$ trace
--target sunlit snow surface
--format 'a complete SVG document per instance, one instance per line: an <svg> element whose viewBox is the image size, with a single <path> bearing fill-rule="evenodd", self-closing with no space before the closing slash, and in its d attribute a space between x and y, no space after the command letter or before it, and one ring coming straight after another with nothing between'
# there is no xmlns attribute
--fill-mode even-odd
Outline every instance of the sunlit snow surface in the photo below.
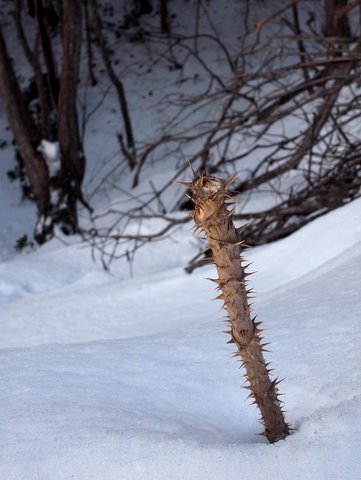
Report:
<svg viewBox="0 0 361 480"><path fill-rule="evenodd" d="M193 241L186 227L177 241L157 245L150 255L140 251L140 265L130 279L121 268L109 275L91 262L88 251L78 246L64 247L55 243L36 252L0 264L1 323L0 378L0 478L9 479L200 479L278 478L283 479L358 479L361 465L360 446L361 435L360 306L361 225L358 221L361 204L359 200L316 221L285 240L248 252L257 273L251 282L258 293L254 307L265 328L265 339L273 344L267 358L272 361L276 374L287 379L281 384L288 420L296 429L292 436L270 447L257 434L261 431L256 410L246 399L241 372L223 333L223 314L218 303L209 301L215 296L213 284L204 278L215 274L210 268L202 269L189 276L182 271L182 251L189 255ZM153 263L157 248L158 252L158 271Z"/></svg>
<svg viewBox="0 0 361 480"><path fill-rule="evenodd" d="M239 364L231 355L234 348L226 343L224 317L212 283L204 279L216 275L211 268L198 269L189 277L182 268L199 249L187 226L163 242L149 245L138 252L131 277L127 263L114 264L110 274L91 261L89 248L75 244L67 247L55 240L36 251L14 256L13 247L15 240L26 234L30 240L35 220L34 205L21 202L17 184L9 184L5 172L13 166L13 146L2 114L0 128L8 143L1 151L0 195L0 480L249 480L360 480L361 467L361 337L360 322L361 300L361 199L322 217L290 237L276 243L247 252L257 274L250 278L256 293L254 309L263 323L265 342L272 342L266 355L280 378L287 419L295 429L292 436L272 446L256 434L262 431L257 410L249 404ZM140 71L132 77L127 69L120 70L128 97L133 123L139 142L154 136L153 125L173 112L153 108L169 86L186 79L193 89L193 62L183 71L169 74L167 65L146 77L148 49L140 55L135 46L117 48L125 62L135 53ZM89 93L88 111L98 106L86 129L86 151L88 166L84 189L87 200L99 180L95 172L108 173L113 165L106 165L107 157L119 158L115 132L121 128L114 92L110 92L106 102L100 105L98 95ZM239 16L223 13L215 7L214 21L226 24L232 38L243 23ZM169 179L169 165L151 164L144 174L144 183ZM102 202L119 201L119 190L101 191L89 203ZM269 14L262 10L263 2L259 2L253 23ZM129 187L126 175L120 182L121 188ZM226 9L231 2L217 2ZM109 84L99 76L106 90Z"/></svg>

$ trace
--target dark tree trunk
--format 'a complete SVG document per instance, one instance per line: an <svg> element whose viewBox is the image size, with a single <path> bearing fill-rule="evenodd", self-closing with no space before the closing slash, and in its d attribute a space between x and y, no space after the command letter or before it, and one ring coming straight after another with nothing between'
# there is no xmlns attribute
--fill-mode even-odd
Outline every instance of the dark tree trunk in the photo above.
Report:
<svg viewBox="0 0 361 480"><path fill-rule="evenodd" d="M346 37L350 36L350 28L348 20L347 15L343 15L340 19L337 19L337 12L348 3L348 0L325 0L325 8L326 22L325 35L329 37Z"/></svg>
<svg viewBox="0 0 361 480"><path fill-rule="evenodd" d="M35 0L36 14L41 43L45 64L46 64L49 89L54 106L58 103L59 87L59 82L56 70L56 65L52 48L52 45L49 33L47 15L47 9L44 8L42 0Z"/></svg>
<svg viewBox="0 0 361 480"><path fill-rule="evenodd" d="M136 0L136 9L140 16L141 15L148 14L152 12L153 8L151 2L148 0Z"/></svg>
<svg viewBox="0 0 361 480"><path fill-rule="evenodd" d="M162 33L166 33L164 34L170 35L170 24L169 19L168 4L168 0L160 0L160 13L161 29Z"/></svg>
<svg viewBox="0 0 361 480"><path fill-rule="evenodd" d="M58 220L64 232L70 234L78 232L77 201L83 201L81 188L85 170L85 159L79 133L76 103L82 34L81 28L82 22L82 2L78 0L64 0L63 5L63 56L60 82L58 108L58 138L60 146L61 160L60 191Z"/></svg>
<svg viewBox="0 0 361 480"><path fill-rule="evenodd" d="M51 233L51 224L49 216L51 210L49 188L49 178L47 165L41 155L37 152L36 147L39 144L41 137L35 126L32 118L24 101L3 36L2 32L0 27L0 94L4 102L8 120L14 136L18 149L23 161L26 174L28 176L31 188L31 192L37 207L38 217L38 222L34 236L39 243L43 243Z"/></svg>
<svg viewBox="0 0 361 480"><path fill-rule="evenodd" d="M91 26L89 16L89 11L88 0L84 0L85 25L87 55L88 73L89 77L90 85L94 87L98 83L94 72L93 63L93 51L91 33Z"/></svg>
<svg viewBox="0 0 361 480"><path fill-rule="evenodd" d="M41 130L43 137L53 141L52 135L50 117L51 106L49 100L49 94L45 79L41 69L41 67L36 47L32 50L29 44L23 27L21 15L23 4L22 0L16 0L15 5L15 11L14 15L16 28L20 43L22 47L27 60L33 70L39 102L39 112L38 125Z"/></svg>

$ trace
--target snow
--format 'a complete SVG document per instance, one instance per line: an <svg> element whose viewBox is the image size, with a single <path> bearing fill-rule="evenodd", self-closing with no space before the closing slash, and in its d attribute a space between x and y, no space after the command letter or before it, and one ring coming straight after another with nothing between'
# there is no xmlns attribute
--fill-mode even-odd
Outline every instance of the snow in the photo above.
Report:
<svg viewBox="0 0 361 480"><path fill-rule="evenodd" d="M60 161L59 142L52 142L45 139L42 139L37 149L43 156L48 166L50 178L54 177L59 172L60 168Z"/></svg>
<svg viewBox="0 0 361 480"><path fill-rule="evenodd" d="M266 357L280 378L287 420L296 430L285 440L269 446L259 433L263 430L255 407L249 405L242 372L223 331L224 312L215 298L214 284L205 278L215 276L213 267L202 268L187 276L183 268L198 251L200 245L186 224L162 242L151 243L138 251L132 268L124 261L114 263L109 273L92 261L90 249L77 238L58 237L35 251L28 247L19 255L14 255L14 241L25 233L30 238L36 221L32 203L21 201L17 185L8 181L5 173L13 164L10 134L4 134L9 145L4 149L0 173L0 307L0 480L117 480L121 479L182 480L237 480L241 478L291 480L359 480L361 468L361 376L360 365L361 335L359 326L361 270L361 198L316 220L289 237L275 243L249 250L246 255L256 273L250 279L256 294L254 309L263 324L265 341L272 343ZM91 199L99 211L111 204L126 204L130 199L120 193L129 179L122 177L111 162L118 156L114 126L119 124L119 113L110 114L111 96L99 104L99 97L89 95L89 112L97 110L98 118L87 125L87 159L89 164L84 191L97 193ZM176 83L164 67L154 70L154 77L132 78L131 67L124 80L136 131L146 139L155 134L149 125L156 125L158 117L174 113L151 109L166 91L165 85ZM172 161L151 164L141 181L168 179ZM43 154L57 167L58 145L42 140ZM96 188L99 172L112 172L108 180L118 188ZM262 192L253 202L262 208L270 198ZM184 75L193 78L193 64L188 61ZM239 26L239 18L234 14L229 34ZM214 17L220 25L228 17L223 13ZM152 89L152 99L138 94ZM136 57L142 58L138 47L131 46ZM185 89L200 88L188 81ZM122 57L129 53L129 47L120 50ZM5 119L0 115L1 128L5 131ZM185 22L179 11L176 22Z"/></svg>
<svg viewBox="0 0 361 480"><path fill-rule="evenodd" d="M174 248L173 244L158 246L159 272L147 272L147 265L131 279L119 271L111 274L100 271L90 260L88 251L76 245L53 244L32 254L0 264L2 302L0 366L1 443L0 479L58 479L79 478L94 479L183 478L238 479L240 474L260 480L274 476L283 479L357 479L361 464L359 453L361 440L361 373L358 367L361 336L359 329L360 291L361 229L355 219L360 211L361 201L357 201L315 221L290 237L274 244L255 249L248 254L258 271L252 283L257 292L255 308L273 352L266 354L278 375L287 379L281 384L288 419L296 431L284 441L269 446L257 435L261 430L255 408L248 405L241 372L231 354L233 348L226 344L219 303L209 301L215 296L213 284L204 279L214 273L211 268L199 270L189 277L180 266L167 269L167 248ZM184 247L188 245L190 233L186 227L182 233Z"/></svg>

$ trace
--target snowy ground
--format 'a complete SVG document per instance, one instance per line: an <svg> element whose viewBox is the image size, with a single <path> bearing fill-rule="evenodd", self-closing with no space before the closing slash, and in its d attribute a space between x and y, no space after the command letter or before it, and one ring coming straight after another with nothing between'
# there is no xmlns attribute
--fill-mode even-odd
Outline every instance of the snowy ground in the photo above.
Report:
<svg viewBox="0 0 361 480"><path fill-rule="evenodd" d="M131 279L120 269L111 275L103 272L89 260L89 252L76 245L67 247L55 243L41 250L0 264L1 322L0 400L1 418L0 479L65 479L238 479L242 476L259 480L274 476L281 479L358 479L361 466L361 374L359 369L361 338L359 327L360 295L361 227L358 221L361 201L356 201L306 227L288 239L248 252L257 272L252 283L258 293L255 308L266 329L265 336L272 344L272 353L268 354L278 375L286 378L282 385L288 421L297 429L291 437L270 447L256 433L261 432L257 412L246 402L246 392L241 389L242 374L226 343L219 304L210 301L214 294L213 285L204 278L213 274L212 269L202 269L189 276L182 271L182 256L177 267L171 253L192 248L191 233L185 229L176 247L173 243L158 245L158 271L144 252L142 269Z"/></svg>
<svg viewBox="0 0 361 480"><path fill-rule="evenodd" d="M10 133L2 133L9 145L1 150L0 187L0 412L0 480L170 480L238 480L242 479L313 480L359 480L361 468L361 376L360 365L361 335L359 325L361 306L361 226L360 219L361 199L313 222L287 239L250 251L247 256L258 273L250 278L257 295L254 308L265 329L265 341L271 341L271 352L267 354L278 376L286 378L279 388L283 393L288 422L295 428L293 435L274 445L268 445L258 433L262 430L255 407L247 403L242 374L222 331L224 313L217 302L210 301L216 295L213 284L204 278L215 276L211 268L198 269L190 277L182 269L199 247L187 225L163 242L150 245L138 252L131 277L127 264L117 263L109 274L92 262L88 248L74 241L68 246L56 239L40 249L14 256L13 242L25 233L30 238L35 219L33 205L21 202L17 186L8 182L5 172L12 167L13 155ZM87 195L94 191L92 176L100 162L114 153L119 114L109 114L109 105L105 103L97 120L89 125L88 159L90 163L85 188ZM145 81L154 87L148 102L138 94L144 78L126 83L137 131L150 135L150 125L156 122L147 109L173 77L166 77L164 67ZM150 166L155 177L165 168ZM117 200L119 192L107 192L108 198ZM0 116L0 131L4 132L5 120ZM234 15L235 29L241 22Z"/></svg>

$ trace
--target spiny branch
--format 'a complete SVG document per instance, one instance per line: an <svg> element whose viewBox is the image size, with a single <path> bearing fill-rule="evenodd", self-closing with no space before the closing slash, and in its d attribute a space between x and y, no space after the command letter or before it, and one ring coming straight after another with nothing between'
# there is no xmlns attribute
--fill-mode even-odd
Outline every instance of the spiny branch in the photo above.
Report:
<svg viewBox="0 0 361 480"><path fill-rule="evenodd" d="M232 220L232 212L227 207L231 198L229 192L229 187L235 177L226 182L213 176L202 175L194 178L191 187L191 195L195 204L194 219L196 228L204 232L208 241L218 273L218 277L215 281L220 294L217 298L223 301L227 313L229 328L226 332L232 337L228 343L235 343L237 350L234 355L241 358L241 364L245 369L245 375L249 384L245 388L251 391L249 396L260 410L262 421L265 427L264 435L272 443L284 438L290 433L290 426L285 422L277 387L280 382L278 378L271 380L269 364L265 362L263 355L268 344L263 342L261 334L260 322L256 321L256 317L251 318L251 305L248 300L252 292L247 286L247 277L252 274L246 271L247 265L243 264L244 260L240 255L244 244Z"/></svg>

